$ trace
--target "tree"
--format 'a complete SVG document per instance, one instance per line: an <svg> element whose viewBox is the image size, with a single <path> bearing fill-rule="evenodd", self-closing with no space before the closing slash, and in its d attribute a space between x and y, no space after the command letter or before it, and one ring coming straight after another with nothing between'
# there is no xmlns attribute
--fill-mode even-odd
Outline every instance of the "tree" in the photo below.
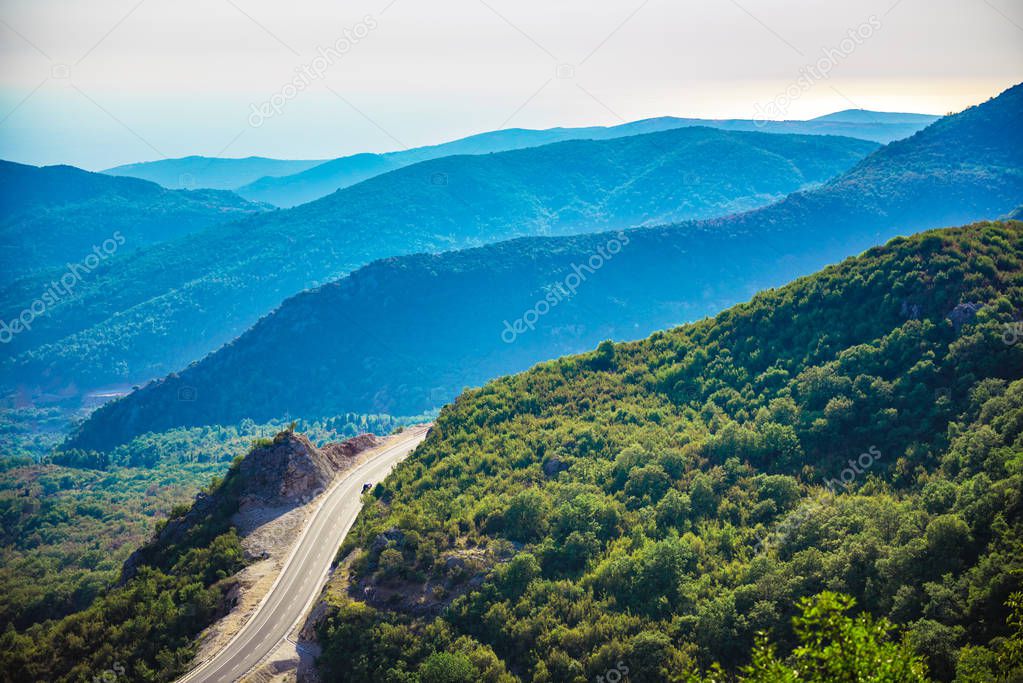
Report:
<svg viewBox="0 0 1023 683"><path fill-rule="evenodd" d="M855 606L855 600L849 596L826 591L813 597L800 599L801 615L793 618L794 629L800 644L785 662L778 659L774 648L762 634L754 651L751 664L742 669L742 680L752 683L768 683L804 681L815 683L923 683L929 680L924 663L905 642L895 643L888 638L893 626L885 619L876 620L865 612L854 618L844 614Z"/></svg>
<svg viewBox="0 0 1023 683"><path fill-rule="evenodd" d="M1007 620L1007 624L1012 630L1012 634L1005 642L999 654L998 662L1000 667L1007 677L1011 674L1019 676L1023 673L1023 592L1017 592L1010 595L1006 603L1010 610L1010 614Z"/></svg>
<svg viewBox="0 0 1023 683"><path fill-rule="evenodd" d="M419 680L423 683L474 683L476 671L470 660L465 655L458 653L436 652L423 661L419 669Z"/></svg>
<svg viewBox="0 0 1023 683"><path fill-rule="evenodd" d="M609 370L613 368L615 364L615 351L614 344L609 340L604 340L598 346L592 358L592 368L600 370Z"/></svg>
<svg viewBox="0 0 1023 683"><path fill-rule="evenodd" d="M525 542L536 540L542 537L549 525L547 500L542 493L532 488L524 490L512 497L504 514L504 527L509 538Z"/></svg>

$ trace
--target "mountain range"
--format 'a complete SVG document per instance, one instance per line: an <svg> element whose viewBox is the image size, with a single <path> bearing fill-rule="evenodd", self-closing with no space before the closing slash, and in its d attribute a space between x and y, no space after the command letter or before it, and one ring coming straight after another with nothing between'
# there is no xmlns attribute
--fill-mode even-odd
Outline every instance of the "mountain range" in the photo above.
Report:
<svg viewBox="0 0 1023 683"><path fill-rule="evenodd" d="M69 446L106 449L139 434L179 426L296 415L306 417L348 411L414 414L449 401L462 389L556 356L588 349L603 339L635 339L666 327L699 318L900 234L1006 214L1023 202L1023 86L1015 86L988 102L942 119L905 140L890 143L820 188L795 193L776 204L735 216L610 233L553 238L530 238L450 253L389 258L366 267L341 280L293 297L245 334L202 361L96 411Z"/></svg>
<svg viewBox="0 0 1023 683"><path fill-rule="evenodd" d="M469 154L477 155L535 147L561 141L582 139L603 140L693 126L742 131L847 136L885 143L908 136L939 117L929 115L847 110L804 121L757 121L745 119L711 119L660 117L607 127L555 128L543 130L506 129L484 133L445 143L381 154L360 153L320 163L304 161L288 162L256 158L234 160L198 157L133 164L105 171L118 175L134 175L172 187L181 187L182 177L195 186L231 189L251 200L288 208L309 202L385 172L428 160L447 156ZM254 177L256 170L266 168L265 177ZM286 171L287 164L306 166Z"/></svg>
<svg viewBox="0 0 1023 683"><path fill-rule="evenodd" d="M849 110L806 122L773 122L745 132L746 121L676 126L681 119L653 119L610 129L504 130L444 145L445 157L421 150L327 161L182 159L136 166L182 188L114 175L0 164L4 278L0 282L0 461L0 681L183 680L290 677L297 653L315 650L315 676L325 681L743 683L862 681L974 683L1023 679L1023 223L1023 83L980 105L943 118ZM178 370L98 409L57 449L48 428L64 433L70 409L172 368ZM242 196L250 183L278 199L323 189L350 182L308 203L281 209ZM841 129L893 133L912 132L884 142L819 133ZM190 190L204 172L213 183L246 182L241 188ZM53 291L70 274L74 291Z"/></svg>
<svg viewBox="0 0 1023 683"><path fill-rule="evenodd" d="M18 335L0 351L5 386L67 393L158 376L189 363L237 336L289 295L334 279L382 256L466 247L524 235L562 235L602 228L622 228L649 220L667 221L719 215L763 205L800 188L821 183L853 165L877 146L874 142L828 136L786 136L687 128L602 141L575 141L491 155L455 156L423 162L381 175L312 203L218 225L195 234L116 257L78 284L74 297L39 316L30 333ZM52 276L41 277L0 291L0 310L15 312L27 308Z"/></svg>

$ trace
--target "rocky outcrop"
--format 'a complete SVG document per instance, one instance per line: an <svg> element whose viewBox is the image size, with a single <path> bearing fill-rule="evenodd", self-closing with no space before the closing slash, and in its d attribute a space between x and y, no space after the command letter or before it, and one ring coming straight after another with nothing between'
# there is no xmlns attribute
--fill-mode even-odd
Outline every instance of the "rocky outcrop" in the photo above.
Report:
<svg viewBox="0 0 1023 683"><path fill-rule="evenodd" d="M919 319L921 314L921 308L919 304L906 300L901 301L900 315L907 319Z"/></svg>
<svg viewBox="0 0 1023 683"><path fill-rule="evenodd" d="M542 466L542 470L547 478L555 477L559 472L569 469L569 464L556 456L552 456L545 459Z"/></svg>
<svg viewBox="0 0 1023 683"><path fill-rule="evenodd" d="M383 443L382 439L373 434L363 434L343 441L325 444L321 449L326 456L338 467L344 468L349 465L351 460L360 453L375 447Z"/></svg>
<svg viewBox="0 0 1023 683"><path fill-rule="evenodd" d="M965 324L972 321L980 309L983 308L983 304L976 302L965 302L957 305L948 313L947 317L952 323L957 334Z"/></svg>
<svg viewBox="0 0 1023 683"><path fill-rule="evenodd" d="M239 472L242 478L241 504L275 508L291 506L307 501L325 490L338 472L348 468L358 454L379 444L381 440L369 433L342 442L330 443L318 449L303 435L288 431L278 433L271 443L254 449L243 459Z"/></svg>
<svg viewBox="0 0 1023 683"><path fill-rule="evenodd" d="M271 442L258 445L247 454L236 471L229 472L223 484L211 493L200 492L189 510L182 515L170 519L149 543L132 553L122 568L121 584L134 577L141 565L152 564L162 549L187 540L190 530L204 523L212 516L232 517L232 522L243 536L256 524L238 524L239 517L251 516L266 512L265 517L274 518L310 500L321 493L331 484L338 472L348 469L360 453L382 443L378 437L368 434L317 448L305 436L289 430L278 433Z"/></svg>
<svg viewBox="0 0 1023 683"><path fill-rule="evenodd" d="M270 444L255 448L242 461L239 472L242 478L242 504L251 503L271 507L302 503L321 493L331 483L338 468L338 463L317 448L303 435L288 430L278 434Z"/></svg>

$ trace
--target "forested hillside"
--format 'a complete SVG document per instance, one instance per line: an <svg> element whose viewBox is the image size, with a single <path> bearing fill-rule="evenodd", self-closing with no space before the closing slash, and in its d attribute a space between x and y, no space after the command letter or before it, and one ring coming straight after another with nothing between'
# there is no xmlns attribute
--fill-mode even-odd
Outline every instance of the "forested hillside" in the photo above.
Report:
<svg viewBox="0 0 1023 683"><path fill-rule="evenodd" d="M47 279L11 284L16 278L42 273L53 275L57 279L66 272L67 262L79 263L94 253L92 248L101 246L105 240L115 240L113 251L133 251L159 242L172 240L211 226L265 210L269 206L250 202L231 192L209 190L171 191L149 182L132 178L115 178L67 166L36 167L0 160L0 287L4 287L0 296L5 302L21 301L28 303L40 296L50 283ZM4 318L16 316L21 311L4 305ZM114 254L103 254L104 260Z"/></svg>
<svg viewBox="0 0 1023 683"><path fill-rule="evenodd" d="M239 492L244 483L238 473L239 457L223 478L217 478L204 489L203 506L185 520L192 507L188 505L176 507L170 518L157 525L158 532L171 523L184 528L182 533L151 541L147 548L150 559L139 566L136 574L122 585L110 587L86 608L61 619L37 623L20 633L9 625L0 637L0 663L5 681L57 682L90 681L106 672L135 681L171 681L184 670L195 651L194 640L204 627L225 611L225 594L231 585L230 578L247 563L236 530L229 520L239 506Z"/></svg>
<svg viewBox="0 0 1023 683"><path fill-rule="evenodd" d="M0 680L20 682L91 681L111 670L131 681L171 681L183 673L196 650L195 640L202 630L233 607L231 590L240 580L234 575L247 563L264 558L249 545L243 550L240 539L252 531L252 516L260 517L259 528L283 511L293 507L300 496L320 493L306 488L308 471L298 462L299 475L287 468L296 462L266 460L291 457L275 449L283 441L295 442L294 428L302 429L301 445L334 444L330 456L316 455L341 469L368 443L364 438L345 441L355 435L388 434L397 424L385 416L346 415L326 421L242 426L238 429L186 430L138 440L108 459L88 460L81 454L63 453L44 465L5 461L0 481ZM255 460L243 463L244 456L255 451ZM240 509L251 526L234 516Z"/></svg>
<svg viewBox="0 0 1023 683"><path fill-rule="evenodd" d="M110 448L138 434L177 426L235 422L246 417L265 421L288 413L308 417L349 411L415 415L449 401L463 389L554 357L594 347L601 339L635 339L663 328L712 314L763 289L779 285L902 233L1005 215L1023 200L1023 86L1019 85L988 102L942 120L910 138L883 147L848 172L817 189L797 193L769 207L726 218L608 234L514 241L439 255L418 255L379 261L339 281L292 298L234 342L204 360L98 410L71 444L85 448ZM196 392L196 401L177 401L180 391Z"/></svg>
<svg viewBox="0 0 1023 683"><path fill-rule="evenodd" d="M866 141L822 136L784 136L690 128L605 141L579 141L494 155L450 157L417 164L356 185L313 203L215 227L184 239L110 259L75 286L74 296L35 319L30 333L19 334L0 350L3 389L21 387L24 392L77 392L110 384L142 381L186 365L236 336L291 294L340 276L379 257L478 245L522 235L556 235L626 226L649 220L711 216L762 205L803 186L820 183L853 165L877 145ZM48 276L32 287L0 293L0 310L16 312L26 308L52 278Z"/></svg>
<svg viewBox="0 0 1023 683"><path fill-rule="evenodd" d="M882 680L924 680L915 652L936 680L1018 680L1020 624L1010 618L1010 595L1023 586L1023 343L1010 335L1023 309L1023 222L979 224L904 237L705 320L626 344L602 343L594 352L549 362L465 393L444 409L423 446L376 489L340 553L345 568L328 591L333 611L320 627L323 673L328 680L430 680L436 670L453 672L447 680L587 681L625 666L630 681L686 680L691 672L719 663L729 672L749 663L758 632L765 632L782 660L790 655L799 633L817 662L806 680L826 680L843 656ZM850 605L825 592L816 604L798 602L826 591L851 595L860 610L896 624L893 633L859 620L857 630L835 617ZM780 680L782 667L761 651L753 680ZM837 645L844 629L861 634L856 657ZM796 632L791 617L807 612Z"/></svg>

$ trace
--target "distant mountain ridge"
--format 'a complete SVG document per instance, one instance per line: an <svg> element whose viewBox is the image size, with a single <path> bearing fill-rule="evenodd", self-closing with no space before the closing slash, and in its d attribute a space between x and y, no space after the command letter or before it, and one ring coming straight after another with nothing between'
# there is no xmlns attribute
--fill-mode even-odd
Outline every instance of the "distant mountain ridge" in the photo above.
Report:
<svg viewBox="0 0 1023 683"><path fill-rule="evenodd" d="M801 187L819 184L856 163L877 146L867 141L825 136L783 136L689 128L601 141L575 141L497 154L444 157L387 173L309 204L215 227L185 239L134 254L82 283L70 305L57 307L38 320L31 334L21 335L0 350L5 390L13 385L69 392L158 376L202 356L241 333L289 295L334 279L379 257L473 246L524 235L559 235L632 226L650 220L667 221L724 214L764 205ZM26 299L0 293L0 311L24 309Z"/></svg>
<svg viewBox="0 0 1023 683"><path fill-rule="evenodd" d="M321 164L327 160L288 160L259 157L233 158L194 156L121 165L100 172L108 175L136 177L155 182L169 189L190 189L203 188L233 190L264 177L281 176L297 173Z"/></svg>
<svg viewBox="0 0 1023 683"><path fill-rule="evenodd" d="M37 167L0 160L0 265L0 288L16 279L85 258L94 247L118 232L122 233L125 248L132 250L184 236L218 223L261 212L271 207L243 199L233 192L206 189L193 191L169 190L155 183L134 178L119 178L66 166Z"/></svg>
<svg viewBox="0 0 1023 683"><path fill-rule="evenodd" d="M776 204L736 216L614 233L556 238L526 238L470 250L386 259L366 267L341 280L293 297L230 345L182 371L97 410L71 445L104 449L138 434L174 426L226 422L285 414L307 418L346 410L414 414L449 401L463 389L557 356L589 349L604 339L627 340L717 312L727 306L901 234L1003 215L1023 203L1023 86L1018 85L987 102L941 120L908 139L881 148L841 176L816 189L795 194ZM619 252L576 284L573 295L549 297L613 242L619 241ZM201 398L185 405L175 399L184 386ZM508 340L507 325L523 329Z"/></svg>
<svg viewBox="0 0 1023 683"><path fill-rule="evenodd" d="M816 117L810 120L818 122L869 123L894 124L919 124L928 125L941 117L936 115L894 112L884 112L861 109L848 109Z"/></svg>
<svg viewBox="0 0 1023 683"><path fill-rule="evenodd" d="M243 197L287 208L311 201L385 172L431 159L460 154L487 154L539 146L574 139L602 140L693 126L756 132L838 135L885 143L908 136L940 117L927 115L848 110L805 121L755 121L747 119L710 119L667 117L650 118L614 126L562 127L539 130L513 128L487 132L444 143L388 153L361 153L324 161L290 161L252 157L245 159L190 157L124 165L103 172L118 175L132 175L157 182L167 187L206 187L237 190Z"/></svg>
<svg viewBox="0 0 1023 683"><path fill-rule="evenodd" d="M737 131L845 136L885 143L910 135L940 117L914 114L891 114L858 110L863 114L873 115L878 120L865 120L864 116L834 119L822 117L808 121L757 121L741 119L710 119L663 117L651 118L609 127L555 128L542 130L508 129L484 133L442 144L383 154L361 154L340 158L289 176L265 178L235 189L244 197L284 207L288 207L314 200L383 172L430 159L457 154L483 154L527 148L573 139L603 140L693 126L698 126Z"/></svg>

